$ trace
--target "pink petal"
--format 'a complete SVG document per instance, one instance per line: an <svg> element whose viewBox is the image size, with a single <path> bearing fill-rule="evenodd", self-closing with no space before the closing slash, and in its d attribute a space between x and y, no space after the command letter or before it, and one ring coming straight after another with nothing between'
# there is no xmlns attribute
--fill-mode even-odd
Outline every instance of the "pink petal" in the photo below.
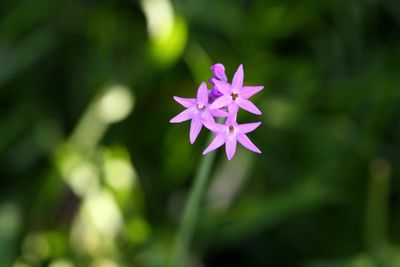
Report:
<svg viewBox="0 0 400 267"><path fill-rule="evenodd" d="M256 129L261 123L262 122L254 122L256 123L251 123L239 124L238 127L240 133L248 133Z"/></svg>
<svg viewBox="0 0 400 267"><path fill-rule="evenodd" d="M237 139L241 145L242 145L249 150L257 153L261 153L261 152L251 141L245 134L240 133L238 134L237 135Z"/></svg>
<svg viewBox="0 0 400 267"><path fill-rule="evenodd" d="M208 90L207 86L205 82L202 82L198 89L197 94L197 103L202 106L206 106L207 103L208 105Z"/></svg>
<svg viewBox="0 0 400 267"><path fill-rule="evenodd" d="M182 105L182 106L186 108L190 108L192 106L196 104L196 99L190 98L183 98L175 96L173 97L175 101Z"/></svg>
<svg viewBox="0 0 400 267"><path fill-rule="evenodd" d="M216 135L216 136L207 148L203 151L203 155L204 155L218 148L224 144L225 142L225 134L221 134L223 133Z"/></svg>
<svg viewBox="0 0 400 267"><path fill-rule="evenodd" d="M217 123L210 121L203 121L203 125L210 130L214 132L220 132L218 133L226 132L226 126L222 124Z"/></svg>
<svg viewBox="0 0 400 267"><path fill-rule="evenodd" d="M244 74L243 65L241 64L238 68L236 72L233 77L232 82L233 91L237 93L242 87L243 85Z"/></svg>
<svg viewBox="0 0 400 267"><path fill-rule="evenodd" d="M224 107L229 105L232 101L232 97L229 95L222 95L222 96L218 98L211 104L209 108L212 109L216 109Z"/></svg>
<svg viewBox="0 0 400 267"><path fill-rule="evenodd" d="M206 121L210 121L208 122L214 123L215 121L215 120L210 110L206 109L201 113L201 118L203 122Z"/></svg>
<svg viewBox="0 0 400 267"><path fill-rule="evenodd" d="M239 94L245 98L249 98L260 91L265 87L263 86L243 86Z"/></svg>
<svg viewBox="0 0 400 267"><path fill-rule="evenodd" d="M235 101L232 101L231 104L228 105L228 110L230 114L236 114L238 113L239 107Z"/></svg>
<svg viewBox="0 0 400 267"><path fill-rule="evenodd" d="M197 138L200 132L202 127L202 123L200 118L198 117L194 117L191 122L190 131L190 143L193 144Z"/></svg>
<svg viewBox="0 0 400 267"><path fill-rule="evenodd" d="M223 118L228 116L229 114L229 113L220 109L213 109L215 110L210 110L211 114L215 117Z"/></svg>
<svg viewBox="0 0 400 267"><path fill-rule="evenodd" d="M226 127L227 126L231 125L235 125L236 127L237 123L237 112L235 113L230 113L225 122Z"/></svg>
<svg viewBox="0 0 400 267"><path fill-rule="evenodd" d="M228 160L231 160L233 157L235 153L236 149L236 142L237 144L236 136L228 136L226 139L225 147L227 158L228 156Z"/></svg>
<svg viewBox="0 0 400 267"><path fill-rule="evenodd" d="M237 102L238 106L245 110L254 114L259 115L263 113L251 102L245 98L243 97L239 97L236 100L236 104Z"/></svg>
<svg viewBox="0 0 400 267"><path fill-rule="evenodd" d="M228 95L230 95L232 90L231 89L231 85L229 83L215 79L214 77L212 80L214 82L215 86L216 89L223 94Z"/></svg>
<svg viewBox="0 0 400 267"><path fill-rule="evenodd" d="M170 123L179 123L188 120L192 118L194 114L194 110L191 108L190 108L183 111L170 120Z"/></svg>

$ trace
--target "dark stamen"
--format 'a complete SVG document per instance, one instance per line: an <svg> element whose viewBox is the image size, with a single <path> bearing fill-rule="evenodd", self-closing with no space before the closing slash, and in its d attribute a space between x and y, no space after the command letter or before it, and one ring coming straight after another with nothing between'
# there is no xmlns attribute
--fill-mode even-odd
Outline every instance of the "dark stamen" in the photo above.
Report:
<svg viewBox="0 0 400 267"><path fill-rule="evenodd" d="M229 127L229 133L233 133L234 129L234 128L231 124Z"/></svg>
<svg viewBox="0 0 400 267"><path fill-rule="evenodd" d="M236 99L238 96L238 94L232 93L231 96L233 100L237 100Z"/></svg>

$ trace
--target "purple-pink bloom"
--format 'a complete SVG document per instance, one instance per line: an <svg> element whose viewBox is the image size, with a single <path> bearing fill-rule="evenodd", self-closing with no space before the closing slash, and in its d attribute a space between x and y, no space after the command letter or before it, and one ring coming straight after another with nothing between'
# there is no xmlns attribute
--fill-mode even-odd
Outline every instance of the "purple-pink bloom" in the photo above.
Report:
<svg viewBox="0 0 400 267"><path fill-rule="evenodd" d="M216 109L224 107L228 107L229 113L235 113L238 111L239 107L247 111L258 115L262 114L260 110L250 101L247 99L249 98L264 88L263 86L243 86L244 72L242 63L238 68L234 75L232 80L232 84L229 84L228 82L214 78L211 79L215 85L215 87L222 95L215 100L210 106L211 109Z"/></svg>
<svg viewBox="0 0 400 267"><path fill-rule="evenodd" d="M179 123L187 120L191 120L190 133L190 143L193 144L197 138L202 128L203 123L207 122L210 123L215 123L214 117L226 117L228 114L224 111L217 109L211 110L209 106L209 98L207 86L205 82L202 82L198 89L196 98L183 98L174 96L175 101L182 105L186 109L180 113L170 120L171 123Z"/></svg>
<svg viewBox="0 0 400 267"><path fill-rule="evenodd" d="M196 98L183 98L174 96L174 99L186 109L170 120L171 123L179 123L187 120L191 120L190 133L190 143L194 143L198 136L203 126L211 130L215 137L208 147L204 150L203 154L206 154L225 144L226 155L230 161L235 154L237 143L238 142L249 150L258 153L262 153L251 141L246 134L256 129L262 122L239 124L236 121L238 110L241 108L255 114L260 115L261 111L251 102L247 99L263 89L263 86L243 86L243 80L244 76L243 65L240 65L234 75L230 84L225 73L225 68L222 64L218 63L210 67L213 73L213 77L209 80L213 87L209 91L204 81L199 87ZM215 122L215 117L228 117L223 125Z"/></svg>
<svg viewBox="0 0 400 267"><path fill-rule="evenodd" d="M204 150L203 155L204 155L216 149L225 144L225 149L228 160L231 160L235 154L237 141L242 145L249 150L258 153L262 153L252 142L247 136L246 134L256 129L262 122L249 123L243 124L237 124L236 119L236 115L232 115L226 120L225 124L221 124L210 121L205 122L205 126L216 134L215 138L213 140L208 147Z"/></svg>
<svg viewBox="0 0 400 267"><path fill-rule="evenodd" d="M214 74L213 77L214 78L221 81L227 82L227 77L225 73L225 68L223 64L219 63L217 63L210 67L210 69L213 73ZM213 84L212 80L209 81Z"/></svg>
<svg viewBox="0 0 400 267"><path fill-rule="evenodd" d="M226 82L228 81L227 77L225 73L225 68L223 64L219 63L218 63L211 66L210 69L213 73L213 76L209 81L213 86L209 93L211 103L216 99L223 95L222 94L222 93L218 91L213 80L215 79Z"/></svg>

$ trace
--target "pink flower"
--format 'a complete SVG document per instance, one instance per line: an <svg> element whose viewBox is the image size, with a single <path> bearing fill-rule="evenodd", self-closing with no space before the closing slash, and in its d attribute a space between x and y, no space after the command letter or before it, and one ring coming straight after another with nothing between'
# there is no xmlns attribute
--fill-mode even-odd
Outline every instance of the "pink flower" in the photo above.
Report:
<svg viewBox="0 0 400 267"><path fill-rule="evenodd" d="M179 123L187 120L191 120L190 133L190 143L193 144L197 138L202 128L204 122L214 123L214 117L226 117L228 114L224 111L217 109L211 110L209 106L209 100L208 91L205 81L199 87L197 93L197 98L183 98L174 96L175 101L187 109L183 111L170 120L171 123Z"/></svg>
<svg viewBox="0 0 400 267"><path fill-rule="evenodd" d="M243 86L244 73L243 69L243 65L241 64L234 75L232 81L232 85L226 82L215 78L212 79L216 89L223 94L210 105L210 109L215 109L224 107L228 107L229 113L235 113L238 111L239 107L245 110L254 114L258 115L262 114L260 110L250 101L247 99L263 89L263 86Z"/></svg>
<svg viewBox="0 0 400 267"><path fill-rule="evenodd" d="M208 147L204 150L203 155L204 155L216 149L225 144L225 149L228 160L231 160L235 154L237 142L249 150L258 153L262 153L252 142L247 136L246 134L255 130L261 123L260 122L241 124L236 124L236 115L230 117L226 120L225 124L220 124L213 122L209 121L205 122L205 126L216 134L215 138Z"/></svg>
<svg viewBox="0 0 400 267"><path fill-rule="evenodd" d="M243 65L240 65L233 77L232 84L229 84L225 72L225 68L222 64L218 63L210 67L213 73L213 77L209 80L213 87L209 92L205 82L201 83L198 89L196 98L183 98L174 96L175 101L187 108L169 121L172 123L179 123L187 120L191 120L190 133L190 143L194 143L198 136L201 130L203 125L207 128L212 131L215 137L209 146L204 150L203 154L206 154L225 144L226 155L230 161L235 154L237 142L249 150L258 153L262 153L251 141L246 134L256 129L262 122L241 124L237 124L236 119L239 108L241 108L255 114L260 115L261 111L251 102L247 99L249 98L264 88L263 86L243 86L243 80L244 76ZM215 117L228 117L223 125L215 122Z"/></svg>

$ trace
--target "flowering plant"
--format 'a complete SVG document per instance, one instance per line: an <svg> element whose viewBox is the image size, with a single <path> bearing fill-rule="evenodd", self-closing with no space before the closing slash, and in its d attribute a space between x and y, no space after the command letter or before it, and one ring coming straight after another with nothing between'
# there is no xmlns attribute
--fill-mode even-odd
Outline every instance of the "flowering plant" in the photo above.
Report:
<svg viewBox="0 0 400 267"><path fill-rule="evenodd" d="M174 96L175 101L187 108L169 121L172 123L179 123L187 120L191 120L190 133L190 143L194 143L203 126L212 131L215 137L209 146L204 150L203 155L207 154L225 144L225 150L228 159L231 160L235 154L237 141L249 150L258 153L262 153L251 141L246 134L255 130L262 122L239 124L237 122L237 114L240 108L257 115L261 115L261 111L248 99L255 94L262 90L263 86L243 86L244 74L243 65L240 65L234 75L230 84L226 76L224 66L219 63L214 65L210 68L213 73L213 77L209 81L212 86L211 90L208 89L206 83L202 82L198 89L196 98L183 98ZM224 124L217 123L214 119L217 118L226 118Z"/></svg>

